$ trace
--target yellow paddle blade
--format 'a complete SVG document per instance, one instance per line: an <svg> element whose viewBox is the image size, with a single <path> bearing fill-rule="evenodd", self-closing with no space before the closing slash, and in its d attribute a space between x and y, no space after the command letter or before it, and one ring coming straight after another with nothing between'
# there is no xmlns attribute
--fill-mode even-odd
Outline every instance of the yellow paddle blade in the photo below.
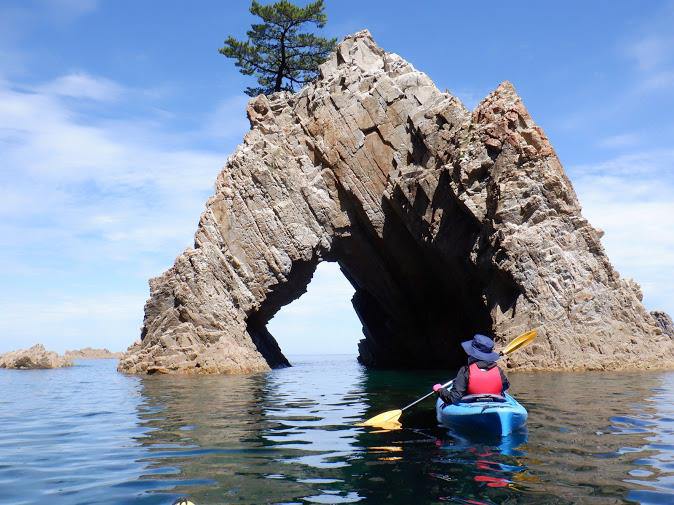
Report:
<svg viewBox="0 0 674 505"><path fill-rule="evenodd" d="M532 330L525 333L516 338L507 345L501 352L502 355L506 355L529 344L536 338L537 334L537 330Z"/></svg>
<svg viewBox="0 0 674 505"><path fill-rule="evenodd" d="M402 452L403 448L399 446L371 446L373 447L368 447L369 450L376 451L397 452Z"/></svg>
<svg viewBox="0 0 674 505"><path fill-rule="evenodd" d="M358 426L381 428L385 430L393 430L400 429L401 425L399 419L402 414L402 410L398 409L394 410L388 411L373 417L358 424Z"/></svg>

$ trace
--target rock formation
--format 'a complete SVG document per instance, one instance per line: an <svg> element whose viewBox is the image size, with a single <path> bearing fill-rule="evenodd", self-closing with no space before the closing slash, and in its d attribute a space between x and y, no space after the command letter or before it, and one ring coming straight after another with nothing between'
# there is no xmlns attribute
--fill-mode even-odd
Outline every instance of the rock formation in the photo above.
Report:
<svg viewBox="0 0 674 505"><path fill-rule="evenodd" d="M655 319L658 325L661 329L663 333L671 338L674 338L674 323L671 317L666 313L662 311L652 311L651 314Z"/></svg>
<svg viewBox="0 0 674 505"><path fill-rule="evenodd" d="M89 347L77 350L69 350L65 352L64 356L69 359L118 359L122 357L124 353L118 352L112 352L107 349L97 349Z"/></svg>
<svg viewBox="0 0 674 505"><path fill-rule="evenodd" d="M431 80L397 55L382 51L364 30L346 38L321 69L321 77L295 94L283 93L253 98L247 106L251 129L222 170L196 230L194 248L186 250L164 274L151 280L140 343L131 347L118 366L124 372L236 373L265 370L288 363L265 326L278 310L303 294L319 261L337 261L354 288L353 306L363 324L364 338L359 345L360 361L371 366L458 366L466 359L458 343L478 331L493 334L501 345L528 329L539 328L537 343L509 357L508 366L530 369L617 368L650 366L674 361L672 343L644 307L637 283L621 278L611 265L600 242L601 233L583 218L577 197L545 133L533 121L511 84L505 81L471 112L454 96L439 91Z"/></svg>
<svg viewBox="0 0 674 505"><path fill-rule="evenodd" d="M42 344L38 344L28 349L21 350L10 352L0 355L0 368L19 369L46 369L72 366L72 361L65 357L59 356L56 352L47 351Z"/></svg>

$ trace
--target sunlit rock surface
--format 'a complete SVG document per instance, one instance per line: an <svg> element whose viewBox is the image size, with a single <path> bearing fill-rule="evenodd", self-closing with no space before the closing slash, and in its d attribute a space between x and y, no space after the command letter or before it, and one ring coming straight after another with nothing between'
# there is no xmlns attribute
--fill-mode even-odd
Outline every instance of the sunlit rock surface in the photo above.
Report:
<svg viewBox="0 0 674 505"><path fill-rule="evenodd" d="M670 336L668 337L674 338L674 323L671 317L666 313L662 311L652 311L651 314L655 319L658 325L661 329L664 334Z"/></svg>
<svg viewBox="0 0 674 505"><path fill-rule="evenodd" d="M65 352L64 357L71 359L118 359L122 357L123 353L119 352L113 352L105 348L102 349L87 347L76 350L69 350Z"/></svg>
<svg viewBox="0 0 674 505"><path fill-rule="evenodd" d="M38 344L28 349L19 350L10 352L0 355L0 368L17 369L47 369L71 366L72 362L70 359L59 355L55 352L47 351L42 344Z"/></svg>
<svg viewBox="0 0 674 505"><path fill-rule="evenodd" d="M194 248L186 250L164 274L150 281L151 296L146 305L141 341L130 348L118 368L131 373L237 373L259 371L288 363L265 326L278 310L303 294L319 261L337 261L356 291L352 303L362 322L364 337L359 346L360 360L367 365L400 367L457 366L466 359L458 343L478 331L494 334L500 345L528 329L539 328L537 343L509 357L508 366L530 369L613 368L665 366L673 360L672 342L644 308L637 283L621 278L611 265L600 242L601 233L584 220L577 197L546 135L533 121L511 84L505 81L471 112L454 96L439 91L431 80L397 55L382 51L365 30L344 39L331 59L322 65L320 78L297 93L255 97L247 106L251 129L219 175L196 232Z"/></svg>

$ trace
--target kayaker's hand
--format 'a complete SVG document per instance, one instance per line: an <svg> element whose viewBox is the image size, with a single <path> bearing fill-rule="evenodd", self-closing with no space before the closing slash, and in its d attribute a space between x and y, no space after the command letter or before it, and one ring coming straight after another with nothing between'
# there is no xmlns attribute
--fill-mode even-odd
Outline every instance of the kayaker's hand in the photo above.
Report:
<svg viewBox="0 0 674 505"><path fill-rule="evenodd" d="M442 385L440 384L435 384L432 389L433 389L433 391L437 393L442 387Z"/></svg>

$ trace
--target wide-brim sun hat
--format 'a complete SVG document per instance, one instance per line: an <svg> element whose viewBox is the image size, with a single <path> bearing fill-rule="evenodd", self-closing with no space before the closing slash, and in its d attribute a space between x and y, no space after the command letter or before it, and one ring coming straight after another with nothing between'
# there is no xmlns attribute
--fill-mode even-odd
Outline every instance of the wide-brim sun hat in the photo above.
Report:
<svg viewBox="0 0 674 505"><path fill-rule="evenodd" d="M500 358L500 354L494 351L494 341L485 335L475 334L472 340L465 341L461 343L464 350L468 355L482 361L496 361Z"/></svg>

